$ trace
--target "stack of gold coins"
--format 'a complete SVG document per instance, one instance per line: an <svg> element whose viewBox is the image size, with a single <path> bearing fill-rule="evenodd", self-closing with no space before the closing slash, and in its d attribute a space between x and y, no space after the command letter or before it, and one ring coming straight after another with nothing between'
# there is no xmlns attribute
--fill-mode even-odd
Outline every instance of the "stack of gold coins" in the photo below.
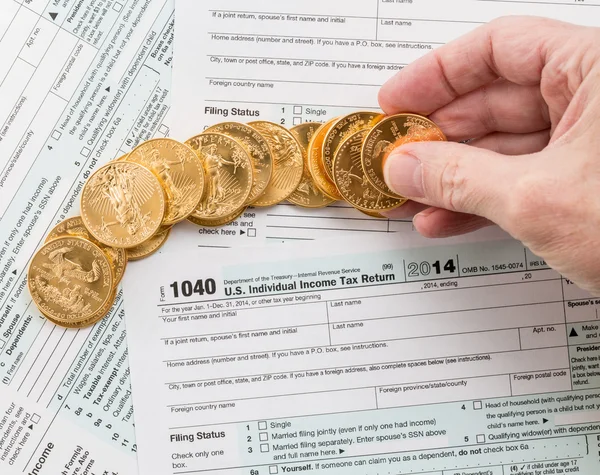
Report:
<svg viewBox="0 0 600 475"><path fill-rule="evenodd" d="M81 215L64 220L50 231L44 244L33 257L28 271L28 283L31 295L42 314L57 325L78 328L94 324L107 314L115 300L116 289L124 274L127 262L142 259L157 251L167 240L173 226L185 219L202 226L222 226L235 220L249 207L269 207L284 201L308 208L321 208L341 199L369 216L383 218L382 213L401 206L406 200L388 188L383 177L383 164L392 149L407 142L447 140L441 130L427 118L412 114L400 114L386 117L374 112L362 111L333 119L324 124L308 122L287 129L275 123L258 121L247 124L232 122L218 123L183 143L167 138L152 139L139 145L129 153L97 169L84 184L81 199Z"/></svg>

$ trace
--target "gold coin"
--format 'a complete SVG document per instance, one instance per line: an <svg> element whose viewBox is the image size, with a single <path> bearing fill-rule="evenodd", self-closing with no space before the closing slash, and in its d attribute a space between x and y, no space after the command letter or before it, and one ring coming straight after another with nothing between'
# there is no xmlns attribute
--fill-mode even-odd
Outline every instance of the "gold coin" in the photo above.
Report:
<svg viewBox="0 0 600 475"><path fill-rule="evenodd" d="M402 205L406 200L387 196L375 189L366 178L361 162L361 153L362 143L369 130L360 130L345 139L341 144L335 156L333 170L335 183L343 198L349 203L360 210L371 211L383 211L393 209Z"/></svg>
<svg viewBox="0 0 600 475"><path fill-rule="evenodd" d="M61 237L44 244L33 257L28 272L28 285L33 301L43 313L61 324L79 324L104 315L107 310L106 306L111 302L114 294L113 275L108 258L100 248L93 243L80 237Z"/></svg>
<svg viewBox="0 0 600 475"><path fill-rule="evenodd" d="M293 127L289 130L296 138L302 147L303 161L304 165L302 178L298 186L288 199L292 203L302 207L311 208L323 208L330 204L335 200L324 194L315 183L310 172L308 162L308 149L312 138L317 130L321 127L321 123L308 122Z"/></svg>
<svg viewBox="0 0 600 475"><path fill-rule="evenodd" d="M66 322L55 319L47 314L43 311L39 309L43 316L48 320L58 326L65 328L83 328L94 325L105 317L110 311L114 303L118 289L114 288L111 297L107 301L107 302L99 312L94 316L84 320L78 321L72 321Z"/></svg>
<svg viewBox="0 0 600 475"><path fill-rule="evenodd" d="M383 219L388 219L387 217L379 213L375 212L362 210L358 208L354 208L356 209L362 213L366 215L374 218Z"/></svg>
<svg viewBox="0 0 600 475"><path fill-rule="evenodd" d="M52 229L46 238L45 243L60 237L79 236L92 242L100 248L109 258L114 275L114 282L115 288L120 282L125 272L127 261L127 250L120 248L115 248L101 243L95 239L90 234L84 225L80 216L76 216L67 219L61 222Z"/></svg>
<svg viewBox="0 0 600 475"><path fill-rule="evenodd" d="M332 126L327 133L323 141L322 150L322 156L323 166L329 178L333 181L333 161L335 153L344 139L349 136L360 130L369 129L384 118L384 115L375 112L361 111L344 116L338 119Z"/></svg>
<svg viewBox="0 0 600 475"><path fill-rule="evenodd" d="M225 217L235 213L245 207L253 185L253 170L250 156L244 147L238 141L227 135L216 133L204 133L190 139L186 142L195 152L201 160L205 169L207 189L197 208L190 216L200 219L213 219Z"/></svg>
<svg viewBox="0 0 600 475"><path fill-rule="evenodd" d="M230 223L234 221L240 217L245 212L247 208L245 207L240 210L230 215L221 218L211 219L203 219L197 218L193 216L188 217L188 221L189 221L199 226L209 227L213 227L222 226Z"/></svg>
<svg viewBox="0 0 600 475"><path fill-rule="evenodd" d="M386 118L373 127L369 132L364 141L362 151L362 164L368 181L379 191L389 196L398 198L399 196L390 189L385 182L383 172L383 165L390 152L395 148L406 143L428 141L446 141L445 135L435 124L425 117L412 114L398 114Z"/></svg>
<svg viewBox="0 0 600 475"><path fill-rule="evenodd" d="M331 120L320 127L315 133L309 145L307 156L308 160L308 165L309 171L317 187L327 196L333 200L343 200L333 181L329 178L324 169L322 158L322 147L325 136L337 118Z"/></svg>
<svg viewBox="0 0 600 475"><path fill-rule="evenodd" d="M273 157L273 173L270 181L266 189L253 204L253 206L262 207L274 205L287 199L294 191L301 181L303 173L303 159L301 147L295 137L285 128L277 124L265 121L255 121L248 124L258 131L267 141Z"/></svg>
<svg viewBox="0 0 600 475"><path fill-rule="evenodd" d="M134 261L140 260L153 254L161 248L167 240L173 227L169 226L163 230L159 230L159 232L143 243L133 248L127 249L127 255L129 260Z"/></svg>
<svg viewBox="0 0 600 475"><path fill-rule="evenodd" d="M143 143L130 152L126 159L128 161L138 163L151 170L158 178L165 192L167 205L162 225L172 225L183 220L196 209L203 193L204 183L204 172L200 161L194 152L188 146L168 138L158 138Z"/></svg>
<svg viewBox="0 0 600 475"><path fill-rule="evenodd" d="M93 237L102 243L114 247L129 248L137 246L155 234L163 221L165 210L165 197L160 182L148 169L136 163L125 161L110 162L96 171L84 185L81 200L81 210L83 223Z"/></svg>
<svg viewBox="0 0 600 475"><path fill-rule="evenodd" d="M208 133L213 132L225 134L235 139L245 147L251 158L254 172L254 180L250 195L246 204L252 204L266 189L271 179L273 170L273 160L269 146L264 137L256 130L248 125L235 122L224 122L210 127L203 132Z"/></svg>

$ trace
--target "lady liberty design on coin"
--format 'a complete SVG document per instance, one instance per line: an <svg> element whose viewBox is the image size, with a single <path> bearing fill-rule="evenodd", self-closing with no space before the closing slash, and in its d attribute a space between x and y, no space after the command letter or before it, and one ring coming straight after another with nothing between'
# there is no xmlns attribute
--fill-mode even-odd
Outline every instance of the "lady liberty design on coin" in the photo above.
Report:
<svg viewBox="0 0 600 475"><path fill-rule="evenodd" d="M153 172L160 182L164 190L167 202L163 225L172 225L185 219L197 206L203 194L204 188L204 172L200 161L194 152L187 146L168 138L157 138L143 143L134 149L127 157L126 161L141 164Z"/></svg>
<svg viewBox="0 0 600 475"><path fill-rule="evenodd" d="M92 190L99 190L102 196L108 199L112 205L116 216L116 221L112 221L106 222L103 215L101 228L103 232L107 232L110 226L120 225L125 227L130 235L135 236L145 225L151 213L142 213L139 203L134 199L133 188L133 183L134 177L129 169L118 174L113 168L107 168L104 172L99 174L97 178L97 183L91 185ZM91 200L91 204L98 204L99 198Z"/></svg>
<svg viewBox="0 0 600 475"><path fill-rule="evenodd" d="M222 174L224 165L229 165L233 166L233 174L235 175L238 167L245 168L246 164L235 151L232 155L233 160L228 160L218 153L218 149L216 144L212 144L202 148L202 154L205 159L205 167L208 175L209 195L209 203L222 204L225 197L226 191ZM218 207L215 207L213 214L219 212Z"/></svg>
<svg viewBox="0 0 600 475"><path fill-rule="evenodd" d="M177 160L168 160L162 158L158 149L152 149L149 154L148 158L148 162L152 168L166 185L165 192L169 201L174 203L178 201L182 193L175 185L171 173L171 166L182 166L185 160L184 156L180 151L176 151Z"/></svg>
<svg viewBox="0 0 600 475"><path fill-rule="evenodd" d="M165 195L158 178L150 170L135 162L123 161L116 161L103 166L90 177L83 189L81 201L81 215L83 223L93 237L102 243L110 246L126 248L134 247L154 235L160 226L165 215Z"/></svg>
<svg viewBox="0 0 600 475"><path fill-rule="evenodd" d="M206 132L190 139L186 142L194 151L203 164L205 172L207 191L195 210L189 218L196 220L215 219L221 218L237 212L245 206L248 199L253 185L254 171L249 153L236 139L220 133Z"/></svg>

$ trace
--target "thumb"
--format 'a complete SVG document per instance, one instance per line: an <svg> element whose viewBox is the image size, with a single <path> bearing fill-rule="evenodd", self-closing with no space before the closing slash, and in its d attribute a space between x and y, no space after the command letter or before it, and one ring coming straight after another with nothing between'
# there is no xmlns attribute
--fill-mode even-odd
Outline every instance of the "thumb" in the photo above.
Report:
<svg viewBox="0 0 600 475"><path fill-rule="evenodd" d="M505 220L508 210L508 195L517 178L523 173L524 161L472 146L448 142L417 142L403 145L393 150L384 162L384 177L389 188L398 194L412 200L432 206L458 212L479 215L501 225Z"/></svg>

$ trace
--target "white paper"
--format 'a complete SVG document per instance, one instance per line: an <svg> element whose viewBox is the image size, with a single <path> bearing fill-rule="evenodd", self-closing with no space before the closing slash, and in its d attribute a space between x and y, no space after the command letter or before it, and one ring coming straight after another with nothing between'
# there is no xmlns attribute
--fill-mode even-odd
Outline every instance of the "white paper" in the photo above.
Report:
<svg viewBox="0 0 600 475"><path fill-rule="evenodd" d="M93 328L67 331L52 324L40 315L28 292L26 282L29 260L50 229L65 217L79 214L79 195L85 179L102 164L127 152L141 141L168 133L168 125L163 123L169 104L174 16L172 3L164 0L22 0L4 0L0 18L0 474L7 475L19 473L52 474L137 474L136 450L121 291L110 314Z"/></svg>
<svg viewBox="0 0 600 475"><path fill-rule="evenodd" d="M173 117L170 104L173 27L173 2L161 0L4 0L0 17L0 383L0 471L1 475L35 470L40 458L46 459L37 473L81 473L94 458L94 470L136 474L134 430L123 319L123 299L120 293L109 317L91 329L75 331L59 329L44 320L32 304L25 285L27 263L51 227L62 218L79 213L79 194L84 180L95 168L151 137L169 135ZM206 234L210 231L183 224L175 229L167 245L168 249L227 246L258 243L263 237L306 239L331 232L314 230L324 222L310 217L301 218L307 223L290 233L284 218L260 212L247 217L244 227L228 226L230 233ZM543 15L558 12L561 18L593 23L596 9L587 2L570 6L535 6ZM365 222L344 220L343 229L360 229ZM93 403L100 395L111 403L108 410ZM224 3L197 1L197 6L223 8ZM490 11L524 8L520 6L497 4ZM16 446L10 442L19 425L23 426ZM116 381L108 360L119 363ZM98 384L94 383L94 374L107 365ZM257 239L251 239L238 231L249 228ZM409 229L410 225L389 223L391 228ZM271 9L277 3L251 3ZM275 214L285 214L290 208L280 206ZM110 379L113 392L102 391ZM49 442L56 445L46 457ZM356 104L352 97L348 97L347 106ZM101 120L108 111L108 123ZM2 459L8 444L12 448ZM70 464L74 453L78 463ZM15 416L15 425L6 432ZM336 217L349 211L336 211ZM385 221L380 230L388 230ZM312 9L321 7L307 4Z"/></svg>
<svg viewBox="0 0 600 475"><path fill-rule="evenodd" d="M288 126L307 121L324 122L331 118L360 110L378 110L377 94L381 85L398 70L433 49L501 15L540 15L583 24L600 25L600 2L528 1L441 1L423 0L401 1L369 0L286 0L224 0L176 0L177 34L174 47L172 136L183 141L206 127L222 121L246 122L258 119L274 121ZM264 225L257 228L256 235L272 241L311 239L338 235L342 232L360 235L366 232L413 231L410 220L385 220L370 218L341 203L319 210L306 210L286 203L257 213L266 213Z"/></svg>
<svg viewBox="0 0 600 475"><path fill-rule="evenodd" d="M594 299L551 270L519 243L488 230L462 239L436 241L389 235L363 240L321 240L318 246L285 245L269 248L220 252L166 253L139 266L125 277L127 323L141 473L182 474L277 474L301 471L341 474L419 473L450 474L502 474L597 473L600 468L597 446L600 439L600 367L599 299Z"/></svg>

